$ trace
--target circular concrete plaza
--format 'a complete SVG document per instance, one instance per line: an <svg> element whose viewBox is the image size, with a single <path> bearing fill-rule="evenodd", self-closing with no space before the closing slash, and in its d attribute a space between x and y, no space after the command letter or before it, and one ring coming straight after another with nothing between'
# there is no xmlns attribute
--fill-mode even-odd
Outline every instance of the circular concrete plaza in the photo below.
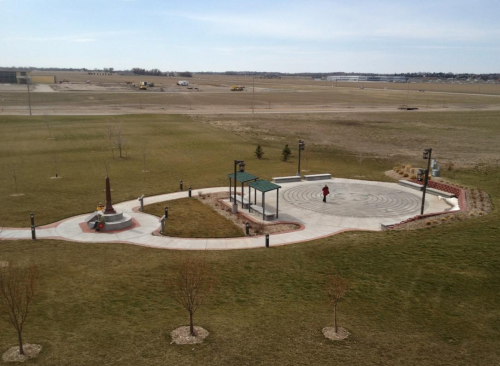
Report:
<svg viewBox="0 0 500 366"><path fill-rule="evenodd" d="M327 182L331 194L327 198L327 203L323 202L322 188L326 185L323 183L301 185L287 189L283 194L283 198L290 204L300 208L328 215L363 218L374 217L387 217L418 214L421 206L421 197L401 190L368 184L355 183Z"/></svg>

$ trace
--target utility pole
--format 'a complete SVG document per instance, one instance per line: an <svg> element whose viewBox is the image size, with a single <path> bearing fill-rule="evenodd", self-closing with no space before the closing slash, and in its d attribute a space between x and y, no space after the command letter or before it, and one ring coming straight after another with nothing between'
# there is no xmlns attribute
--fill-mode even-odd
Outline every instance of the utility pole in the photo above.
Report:
<svg viewBox="0 0 500 366"><path fill-rule="evenodd" d="M29 79L26 79L27 83L28 95L29 113L31 117L32 114L31 105L30 94Z"/></svg>
<svg viewBox="0 0 500 366"><path fill-rule="evenodd" d="M254 104L255 88L255 73L253 76L253 83L252 100L252 114L254 114Z"/></svg>
<svg viewBox="0 0 500 366"><path fill-rule="evenodd" d="M408 80L407 85L407 92L406 105L407 109L409 107L408 103L409 97L409 87L410 83Z"/></svg>

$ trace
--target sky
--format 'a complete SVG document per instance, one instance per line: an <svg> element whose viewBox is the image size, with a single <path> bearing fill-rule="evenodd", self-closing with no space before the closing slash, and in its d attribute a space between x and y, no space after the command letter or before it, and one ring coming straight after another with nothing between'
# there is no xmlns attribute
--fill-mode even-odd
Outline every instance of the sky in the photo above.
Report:
<svg viewBox="0 0 500 366"><path fill-rule="evenodd" d="M166 71L214 71L353 72L392 73L411 72L500 73L500 0L331 0L327 1L315 0L235 0L225 1L195 0L0 0L0 66L16 66L130 69L136 67Z"/></svg>

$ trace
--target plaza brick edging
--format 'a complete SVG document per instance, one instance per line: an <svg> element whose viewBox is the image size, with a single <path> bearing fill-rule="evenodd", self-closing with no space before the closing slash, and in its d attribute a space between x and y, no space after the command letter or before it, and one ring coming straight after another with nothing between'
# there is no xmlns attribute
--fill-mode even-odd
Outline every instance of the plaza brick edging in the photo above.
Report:
<svg viewBox="0 0 500 366"><path fill-rule="evenodd" d="M460 210L456 211L445 211L420 215L417 215L401 222L392 225L382 226L382 230L387 230L395 228L405 224L411 222L427 218L441 215L456 212L465 212L467 209L466 191L463 189L444 183L437 182L433 181L428 181L428 187L440 190L449 193L453 194L457 197L459 204ZM423 186L423 182L419 181L415 179L410 179L409 181Z"/></svg>

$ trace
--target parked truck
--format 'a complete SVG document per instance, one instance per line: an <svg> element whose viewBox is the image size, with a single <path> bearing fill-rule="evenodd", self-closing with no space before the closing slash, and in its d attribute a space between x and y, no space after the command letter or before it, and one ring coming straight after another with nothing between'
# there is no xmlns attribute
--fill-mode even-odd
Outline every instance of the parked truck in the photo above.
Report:
<svg viewBox="0 0 500 366"><path fill-rule="evenodd" d="M241 86L233 85L230 90L233 91L244 91L245 87L246 86Z"/></svg>
<svg viewBox="0 0 500 366"><path fill-rule="evenodd" d="M139 89L142 90L147 90L148 88L148 83L145 81L140 81L139 85Z"/></svg>

